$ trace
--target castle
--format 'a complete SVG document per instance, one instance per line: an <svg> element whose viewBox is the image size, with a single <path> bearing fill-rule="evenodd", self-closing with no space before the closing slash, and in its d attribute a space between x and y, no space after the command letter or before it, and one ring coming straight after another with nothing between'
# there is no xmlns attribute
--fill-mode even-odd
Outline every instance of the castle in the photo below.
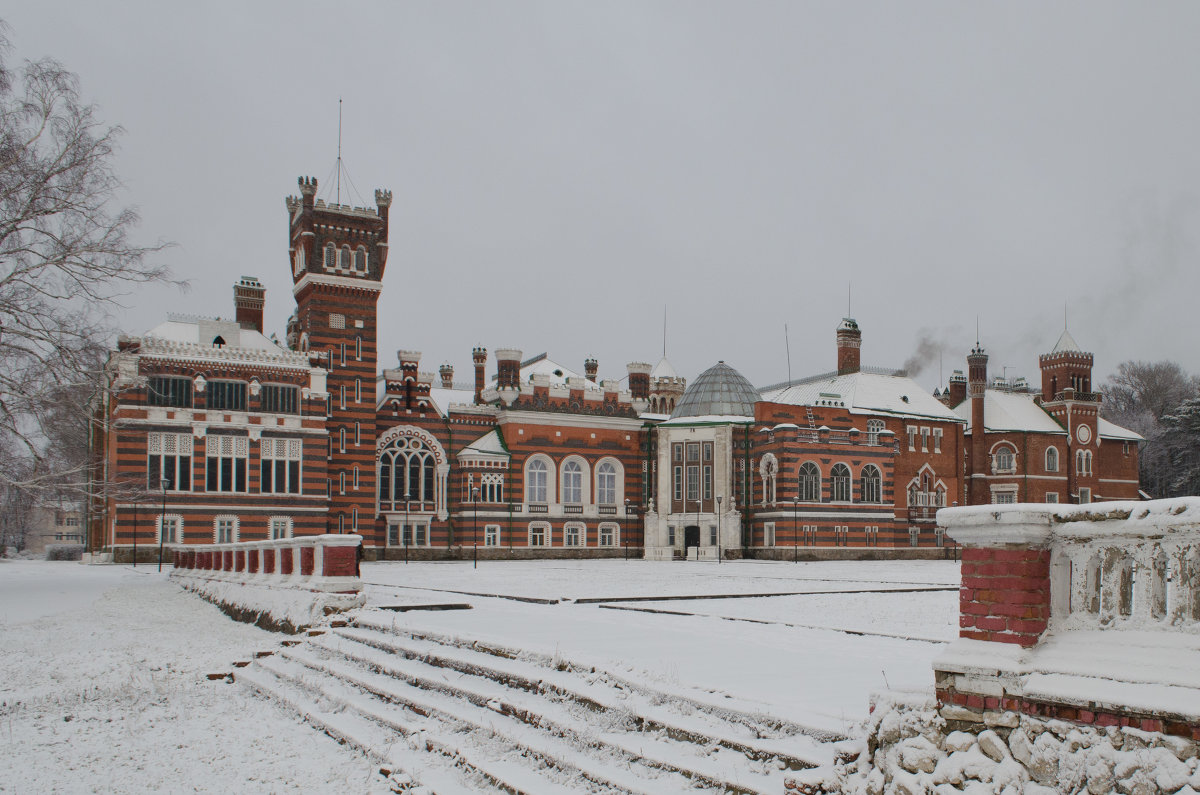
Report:
<svg viewBox="0 0 1200 795"><path fill-rule="evenodd" d="M862 331L852 318L836 327L836 371L757 390L731 366L720 361L689 384L668 363L630 362L622 381L598 379L599 363L589 357L580 373L544 354L525 358L521 350L497 348L490 378L486 348L472 350L473 383L457 384L450 365L423 372L419 352L399 349L395 366L380 369L376 316L387 262L390 191L376 191L373 209L326 203L316 198L317 180L301 178L299 196L287 198L289 259L296 305L283 346L263 334L264 287L246 276L234 286L235 320L174 316L140 337L121 337L106 366L107 388L95 405L96 479L89 513L88 548L123 560L152 554L154 545L256 540L323 533L359 533L367 558L602 556L636 555L655 559L935 554L945 542L933 518L941 506L995 502L1076 502L1138 498L1137 435L1099 418L1100 397L1090 390L1092 359L1066 334L1041 360L1041 393L987 377L987 355L978 345L944 393L929 394L902 373L860 366Z"/></svg>

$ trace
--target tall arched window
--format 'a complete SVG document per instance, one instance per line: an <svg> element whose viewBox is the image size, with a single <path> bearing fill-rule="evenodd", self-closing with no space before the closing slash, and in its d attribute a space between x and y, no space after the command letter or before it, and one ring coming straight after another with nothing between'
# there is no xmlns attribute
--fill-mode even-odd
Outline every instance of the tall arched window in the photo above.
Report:
<svg viewBox="0 0 1200 795"><path fill-rule="evenodd" d="M1011 472L1015 471L1015 458L1014 449L1005 445L998 446L993 455L993 472Z"/></svg>
<svg viewBox="0 0 1200 795"><path fill-rule="evenodd" d="M527 465L525 475L526 497L526 503L547 503L547 479L548 467L542 459L535 459Z"/></svg>
<svg viewBox="0 0 1200 795"><path fill-rule="evenodd" d="M861 472L861 501L867 503L876 503L881 502L882 494L882 477L879 469L872 465L866 465Z"/></svg>
<svg viewBox="0 0 1200 795"><path fill-rule="evenodd" d="M343 245L341 250L340 267L347 269L351 268L352 257L351 250L349 245Z"/></svg>
<svg viewBox="0 0 1200 795"><path fill-rule="evenodd" d="M834 465L831 471L832 502L851 502L851 477L849 468L845 465L840 463Z"/></svg>
<svg viewBox="0 0 1200 795"><path fill-rule="evenodd" d="M435 454L420 439L413 437L400 437L382 451L380 455L379 484L380 510L404 510L406 499L411 502L433 502L435 498Z"/></svg>
<svg viewBox="0 0 1200 795"><path fill-rule="evenodd" d="M354 270L361 272L367 271L367 254L366 250L363 246L359 246L354 254Z"/></svg>
<svg viewBox="0 0 1200 795"><path fill-rule="evenodd" d="M1077 475L1092 475L1092 452L1080 449L1077 453Z"/></svg>
<svg viewBox="0 0 1200 795"><path fill-rule="evenodd" d="M773 453L767 453L761 459L759 468L762 481L762 504L774 504L777 500L777 484L778 462Z"/></svg>
<svg viewBox="0 0 1200 795"><path fill-rule="evenodd" d="M1045 453L1045 470L1048 472L1057 472L1059 467L1058 462L1058 450L1054 447L1048 447Z"/></svg>
<svg viewBox="0 0 1200 795"><path fill-rule="evenodd" d="M810 502L819 502L821 490L821 476L818 468L813 462L806 462L800 467L799 480L799 497L801 501Z"/></svg>
<svg viewBox="0 0 1200 795"><path fill-rule="evenodd" d="M867 421L867 443L870 445L877 445L879 442L879 434L885 429L885 425L884 421L877 419L872 419Z"/></svg>
<svg viewBox="0 0 1200 795"><path fill-rule="evenodd" d="M324 266L328 269L336 268L336 259L337 257L335 244L329 243L325 246L324 253Z"/></svg>
<svg viewBox="0 0 1200 795"><path fill-rule="evenodd" d="M617 503L617 469L610 461L604 461L597 467L596 474L596 504L611 505Z"/></svg>
<svg viewBox="0 0 1200 795"><path fill-rule="evenodd" d="M563 465L562 472L562 502L568 504L577 504L582 503L583 481L583 471L578 461L570 460Z"/></svg>

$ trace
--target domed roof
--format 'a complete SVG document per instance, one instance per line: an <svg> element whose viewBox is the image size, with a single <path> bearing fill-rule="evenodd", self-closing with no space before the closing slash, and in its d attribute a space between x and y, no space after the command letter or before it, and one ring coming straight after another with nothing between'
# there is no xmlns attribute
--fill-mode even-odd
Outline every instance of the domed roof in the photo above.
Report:
<svg viewBox="0 0 1200 795"><path fill-rule="evenodd" d="M672 418L708 416L712 415L753 417L754 413L754 404L762 399L759 392L735 369L721 361L696 377L687 388L672 414Z"/></svg>

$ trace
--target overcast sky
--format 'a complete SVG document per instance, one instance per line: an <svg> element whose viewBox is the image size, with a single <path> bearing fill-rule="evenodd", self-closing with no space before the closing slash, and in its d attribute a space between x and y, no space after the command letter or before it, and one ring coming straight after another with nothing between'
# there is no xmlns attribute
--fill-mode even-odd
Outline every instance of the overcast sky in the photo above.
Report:
<svg viewBox="0 0 1200 795"><path fill-rule="evenodd" d="M192 287L186 295L160 287L132 294L120 323L139 334L175 311L232 317L232 283L246 273L267 284L267 327L282 336L291 308L285 202L302 174L321 179L321 196L332 200L340 96L343 101L343 201L370 205L376 186L393 190L388 267L380 305L380 365L394 367L396 348L420 350L425 371L447 360L466 381L473 345L543 351L576 370L593 354L603 377L622 377L628 360L658 361L666 306L669 359L689 379L722 358L760 386L787 378L786 323L794 377L835 367L834 331L848 304L863 330L863 364L901 367L926 339L944 346L943 381L964 362L978 320L993 372L1037 376L1037 355L1053 347L1067 314L1073 336L1096 356L1098 382L1122 360L1171 358L1200 373L1200 90L1200 3L507 2L503 3L69 3L43 0L7 10L12 61L52 55L80 76L85 97L126 130L116 168L142 217L139 235L178 244L162 256ZM931 389L938 381L938 355L917 379Z"/></svg>

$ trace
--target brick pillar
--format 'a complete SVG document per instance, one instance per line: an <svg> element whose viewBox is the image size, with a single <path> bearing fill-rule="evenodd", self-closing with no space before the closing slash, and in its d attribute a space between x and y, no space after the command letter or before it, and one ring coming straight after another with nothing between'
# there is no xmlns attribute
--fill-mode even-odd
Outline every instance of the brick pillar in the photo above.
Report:
<svg viewBox="0 0 1200 795"><path fill-rule="evenodd" d="M487 355L487 350L483 347L475 347L472 352L472 360L474 368L474 391L475 395L474 400L476 404L481 403L481 394L485 385L485 367Z"/></svg>
<svg viewBox="0 0 1200 795"><path fill-rule="evenodd" d="M960 637L978 640L1017 644L1024 647L1034 646L1046 628L1050 615L1050 552L1046 549L967 547L962 550L960 601Z"/></svg>

